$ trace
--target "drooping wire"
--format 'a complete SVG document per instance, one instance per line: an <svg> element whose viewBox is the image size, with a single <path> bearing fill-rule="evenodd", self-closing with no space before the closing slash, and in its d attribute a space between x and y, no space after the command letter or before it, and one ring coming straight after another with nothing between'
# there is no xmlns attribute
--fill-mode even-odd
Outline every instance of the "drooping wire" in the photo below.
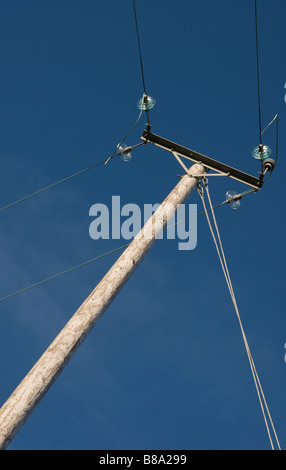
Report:
<svg viewBox="0 0 286 470"><path fill-rule="evenodd" d="M139 113L139 115L136 121L135 122L125 135L121 141L117 146L113 153L105 162L106 165L117 153L118 148L119 148L126 139L131 132L136 126L140 120L140 119L142 115L143 110L141 109Z"/></svg>
<svg viewBox="0 0 286 470"><path fill-rule="evenodd" d="M31 285L0 298L0 302L6 300L33 288L46 283L51 280L55 279L68 273L75 270L87 265L98 260L115 252L123 249L130 245L131 242L129 243L91 259L74 266L63 271ZM204 214L212 209L207 209L189 218L185 218L169 226L169 228L180 224L186 221ZM224 205L230 201L226 200L212 207L213 211L214 210ZM242 197L249 193L255 190L249 190L251 191L246 191L237 196Z"/></svg>
<svg viewBox="0 0 286 470"><path fill-rule="evenodd" d="M13 293L5 296L0 299L0 301L3 301L31 289L35 287L43 284L49 281L57 278L72 271L91 263L113 253L122 249L128 246L128 244L126 244L122 246L103 254L89 260L70 268L66 270L56 274L36 283Z"/></svg>
<svg viewBox="0 0 286 470"><path fill-rule="evenodd" d="M261 134L262 136L265 132L273 123L278 117L277 113L274 117L264 129Z"/></svg>
<svg viewBox="0 0 286 470"><path fill-rule="evenodd" d="M278 119L278 115L276 115L276 164L277 162L278 158L278 154L279 138L279 130Z"/></svg>
<svg viewBox="0 0 286 470"><path fill-rule="evenodd" d="M1 212L24 201L50 189L69 180L86 172L102 164L106 164L113 158L119 155L118 148L125 140L138 123L140 119L142 114L142 110L141 110L138 117L136 121L128 131L123 138L112 154L108 158L98 162L90 166L64 178L58 181L40 189L28 195L9 204L0 208L0 212Z"/></svg>
<svg viewBox="0 0 286 470"><path fill-rule="evenodd" d="M107 160L103 160L99 162L86 168L79 171L71 175L52 184L32 193L1 208L0 207L0 212L1 212L28 199L41 193L56 186L69 180L77 176L94 168L104 163Z"/></svg>
<svg viewBox="0 0 286 470"><path fill-rule="evenodd" d="M279 130L278 119L278 115L276 114L274 118L272 120L265 128L262 132L262 136L264 133L273 123L275 120L276 126L276 141L275 160L275 164L277 163L278 159L278 155L279 137ZM271 175L273 171L269 171L267 176L263 180L264 183Z"/></svg>

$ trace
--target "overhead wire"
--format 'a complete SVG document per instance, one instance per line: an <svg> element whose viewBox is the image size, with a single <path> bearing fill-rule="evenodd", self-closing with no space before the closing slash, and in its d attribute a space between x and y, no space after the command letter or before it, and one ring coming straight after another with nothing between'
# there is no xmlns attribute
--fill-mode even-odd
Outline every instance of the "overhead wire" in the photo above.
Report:
<svg viewBox="0 0 286 470"><path fill-rule="evenodd" d="M274 117L268 124L264 129L261 134L262 136L265 132L273 123L278 117L277 113Z"/></svg>
<svg viewBox="0 0 286 470"><path fill-rule="evenodd" d="M276 164L278 160L278 155L279 139L279 130L278 115L276 115Z"/></svg>
<svg viewBox="0 0 286 470"><path fill-rule="evenodd" d="M259 50L258 29L258 21L257 4L257 0L254 0L255 14L255 28L256 48L256 59L257 79L257 84L258 104L258 113L259 133L259 141L261 145L262 143L262 134L261 113L261 106L260 85L260 76L259 55Z"/></svg>
<svg viewBox="0 0 286 470"><path fill-rule="evenodd" d="M133 5L134 15L136 30L137 37L137 41L139 56L141 72L141 74L143 89L144 94L146 94L146 88L144 72L142 55L141 48L138 23L136 8L135 0L133 0Z"/></svg>
<svg viewBox="0 0 286 470"><path fill-rule="evenodd" d="M9 204L0 208L0 212L1 212L24 201L30 198L50 189L73 178L96 167L104 163L105 163L106 159L103 160L95 164L90 166L75 173L56 182L52 184L42 188L28 195Z"/></svg>
<svg viewBox="0 0 286 470"><path fill-rule="evenodd" d="M258 26L258 19L257 4L257 0L254 0L255 18L255 32L256 54L256 59L257 81L257 87L258 109L258 116L259 138L259 143L261 149L262 143L262 129L261 108L260 77L259 52ZM261 157L261 172L263 175L263 161Z"/></svg>
<svg viewBox="0 0 286 470"><path fill-rule="evenodd" d="M281 449L277 435L269 410L250 350L240 316L223 248L219 231L214 212L215 209L229 202L229 200L226 200L216 206L212 206L208 185L205 186L210 207L207 209L204 201L203 194L199 191L204 206L204 210L194 217L205 214L207 218L220 260L224 274L239 322L250 365L258 396L266 426L271 446L274 450L274 447L269 428L266 415L267 414L279 449ZM0 212L71 179L104 163L107 164L114 157L118 155L118 149L138 123L142 115L142 108L136 121L126 134L120 143L109 157L56 182L1 208ZM131 244L128 243L117 248L65 270L13 293L0 298L1 302L56 278L87 265L102 258L125 248ZM256 45L257 86L258 96L259 141L262 145L262 135L276 118L276 139L277 143L276 150L276 159L277 161L278 143L278 115L273 119L263 131L261 124L261 108L260 85L259 58L258 30L257 1L255 0L255 23ZM143 97L146 96L146 88L141 47L140 40L135 0L133 0L133 5L138 47L141 73L142 82L144 94ZM218 239L218 243L217 241L208 215L211 212ZM252 189L240 194L240 197L255 191ZM189 219L185 219L173 225L181 223ZM149 122L149 115L147 110L148 124Z"/></svg>
<svg viewBox="0 0 286 470"><path fill-rule="evenodd" d="M119 155L118 149L126 139L127 137L136 126L138 123L142 115L142 110L141 110L138 117L135 122L127 132L121 141L117 146L112 154L107 158L79 171L68 176L51 184L36 191L0 208L0 212L10 208L31 198L57 186L90 170L103 164L107 164L111 159Z"/></svg>
<svg viewBox="0 0 286 470"><path fill-rule="evenodd" d="M269 123L262 132L263 135L264 133L273 123L275 120L276 126L276 141L275 148L276 146L275 153L275 166L277 163L278 159L278 155L279 137L279 129L278 118L278 114L275 115L275 116ZM263 183L265 183L271 175L273 170L272 168L272 171L268 171L268 175L264 178L263 179Z"/></svg>
<svg viewBox="0 0 286 470"><path fill-rule="evenodd" d="M214 242L225 278L235 310L239 323L251 370L260 405L270 443L272 450L274 450L274 446L270 430L270 425L271 425L278 449L281 450L280 444L277 435L267 403L255 365L249 346L243 326L237 304L232 283L231 280L225 255L213 207L208 186L207 178L204 181L204 188L198 186L198 191L202 201L207 220ZM204 197L204 189L205 188L207 195L210 209L207 209ZM208 213L210 210L211 212L216 232L216 237Z"/></svg>
<svg viewBox="0 0 286 470"><path fill-rule="evenodd" d="M7 205L0 208L0 212L1 212L26 200L41 193L69 180L94 168L102 164L108 164L111 159L122 153L118 150L128 136L137 125L139 122L143 112L143 107L141 107L139 114L134 124L130 128L124 136L113 152L108 158L66 177L54 183L32 193ZM129 246L127 244L84 262L70 268L20 290L1 298L0 301L8 299L33 288L70 272L102 258L108 255ZM140 41L138 24L135 0L133 0L134 14L136 29L139 54L143 89L143 101L146 96L146 89L143 65L142 55ZM146 144L143 142L131 147L132 149L140 145ZM148 109L146 112L149 123Z"/></svg>
<svg viewBox="0 0 286 470"><path fill-rule="evenodd" d="M127 132L121 141L117 146L112 155L106 159L105 164L106 164L115 156L118 149L123 143L131 132L137 125L139 122L142 115L143 110L141 109L139 113L139 115L136 121L135 122Z"/></svg>
<svg viewBox="0 0 286 470"><path fill-rule="evenodd" d="M115 249L103 254L72 267L54 275L47 278L24 288L15 292L0 298L0 301L3 301L33 288L48 282L49 281L57 278L72 271L87 265L102 258L118 251L122 249L127 247L129 244L125 244L125 245L119 247Z"/></svg>
<svg viewBox="0 0 286 470"><path fill-rule="evenodd" d="M47 283L47 282L57 278L77 269L87 265L98 260L123 249L130 245L131 242L121 246L115 249L102 254L94 258L88 260L49 277L10 294L4 296L0 298L0 302L6 300L40 285ZM189 218L185 218L177 222L172 225L169 225L169 228L180 224L191 219ZM229 200L226 200L213 207L214 210L220 207L229 202ZM199 213L190 218L195 218L201 215L205 214L205 210ZM242 197L252 191L247 191L238 195ZM212 209L208 209L207 212L208 212Z"/></svg>
<svg viewBox="0 0 286 470"><path fill-rule="evenodd" d="M145 98L147 98L147 94L146 87L144 70L143 63L141 47L141 44L139 32L138 21L135 0L133 0L133 6L135 25L136 29L137 41L140 65L141 75L143 90L143 103ZM149 112L147 108L146 111L148 124L150 124L149 116Z"/></svg>
<svg viewBox="0 0 286 470"><path fill-rule="evenodd" d="M256 57L256 64L257 86L258 112L259 141L259 152L262 152L263 148L262 141L262 136L265 132L272 124L276 120L276 150L275 163L277 163L278 153L278 116L277 114L267 126L262 130L261 104L260 76L259 45L258 19L257 0L254 0L255 27L255 35ZM263 175L264 171L263 161L262 154L260 159L261 163L261 175ZM270 171L266 178L265 177L264 182L271 176L272 171Z"/></svg>
<svg viewBox="0 0 286 470"><path fill-rule="evenodd" d="M40 189L17 200L0 208L0 212L5 210L29 199L59 185L96 167L102 164L108 164L110 160L118 155L118 148L121 146L128 136L137 125L139 122L143 112L143 108L141 108L138 117L135 122L130 128L117 146L112 154L108 158L96 163L95 164L83 169L49 185ZM142 55L140 41L138 23L135 0L133 0L133 4L135 23L136 27L137 39L140 62L141 73L143 88L143 100L147 96L146 91L145 79L143 65ZM146 109L147 118L149 124L149 113Z"/></svg>

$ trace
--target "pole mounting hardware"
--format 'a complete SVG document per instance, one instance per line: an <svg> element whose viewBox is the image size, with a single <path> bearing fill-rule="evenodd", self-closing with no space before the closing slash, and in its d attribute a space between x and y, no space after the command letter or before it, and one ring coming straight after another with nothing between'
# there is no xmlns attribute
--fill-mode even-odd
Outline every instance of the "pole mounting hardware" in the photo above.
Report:
<svg viewBox="0 0 286 470"><path fill-rule="evenodd" d="M263 183L262 178L258 178L231 167L225 164L187 148L173 142L150 132L150 126L143 133L141 138L143 141L151 143L166 150L171 152L178 160L178 155L194 162L202 164L207 169L215 170L220 175L229 177L245 184L257 190L262 188Z"/></svg>

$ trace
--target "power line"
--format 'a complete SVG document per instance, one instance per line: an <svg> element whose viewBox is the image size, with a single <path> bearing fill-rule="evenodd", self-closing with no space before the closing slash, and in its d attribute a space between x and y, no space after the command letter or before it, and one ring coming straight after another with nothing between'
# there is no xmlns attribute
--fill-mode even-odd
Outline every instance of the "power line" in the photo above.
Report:
<svg viewBox="0 0 286 470"><path fill-rule="evenodd" d="M49 281L57 278L72 271L84 266L90 263L100 259L104 257L122 249L128 246L130 244L126 244L122 246L103 254L75 266L45 279L27 287L1 298L0 301L2 301L8 299L17 295Z"/></svg>
<svg viewBox="0 0 286 470"><path fill-rule="evenodd" d="M262 135L261 114L261 107L260 86L260 81L259 52L258 30L258 25L257 4L257 0L254 0L255 4L255 26L256 46L256 58L257 78L257 82L258 102L258 111L259 131L259 141L261 145L262 143Z"/></svg>
<svg viewBox="0 0 286 470"><path fill-rule="evenodd" d="M268 128L272 125L274 121L278 119L278 115L276 114L274 117L264 129L261 134L262 135L265 133Z"/></svg>
<svg viewBox="0 0 286 470"><path fill-rule="evenodd" d="M1 212L28 199L41 193L56 186L73 178L96 167L104 163L105 163L106 159L79 171L71 175L52 184L32 193L1 208L0 207L0 212Z"/></svg>
<svg viewBox="0 0 286 470"><path fill-rule="evenodd" d="M122 144L131 132L136 126L139 122L142 115L143 110L141 109L139 113L139 115L136 121L135 122L127 132L124 137L121 141L117 146L113 153L105 162L106 165L113 157L114 157L117 150Z"/></svg>
<svg viewBox="0 0 286 470"><path fill-rule="evenodd" d="M42 188L28 195L9 204L1 208L0 207L0 212L1 212L24 201L50 189L69 180L86 172L96 167L105 163L106 164L113 158L119 155L118 150L119 147L125 140L138 123L140 119L142 114L142 110L141 110L137 119L125 135L118 146L116 147L114 151L108 158L94 164L88 167L66 177L52 184Z"/></svg>
<svg viewBox="0 0 286 470"><path fill-rule="evenodd" d="M133 5L135 24L136 28L137 40L139 56L141 73L143 89L143 95L142 106L144 106L143 103L145 103L147 119L148 124L150 125L149 115L149 111L147 106L148 100L148 96L147 96L145 80L144 72L142 55L141 48L138 23L136 8L135 0L133 0Z"/></svg>
<svg viewBox="0 0 286 470"><path fill-rule="evenodd" d="M276 164L277 162L278 158L278 154L279 138L279 130L278 119L278 115L276 115Z"/></svg>
<svg viewBox="0 0 286 470"><path fill-rule="evenodd" d="M197 184L197 178L190 178L186 175L173 189L157 209L155 215L163 224L154 223L154 216L150 217L131 244L113 265L99 283L76 311L53 341L4 404L0 412L0 449L5 449L26 421L60 374L85 339L102 316L111 303L119 293L125 284L142 262L158 238L162 229L168 224L175 212L195 188ZM193 165L194 176L205 169L201 166Z"/></svg>
<svg viewBox="0 0 286 470"><path fill-rule="evenodd" d="M137 38L139 57L140 61L141 75L142 79L143 89L144 94L147 94L146 91L145 79L144 74L143 64L141 48L140 41L138 24L137 15L136 9L135 0L133 0L133 5L135 22L136 28Z"/></svg>
<svg viewBox="0 0 286 470"><path fill-rule="evenodd" d="M123 249L127 247L131 243L129 243L115 249L79 264L63 271L47 278L24 288L14 292L1 298L0 297L0 302L6 300L33 288L46 283L51 280L55 279L61 276L84 266L98 260L115 252ZM216 209L220 207L229 202L230 201L226 200L214 206L213 209ZM179 221L174 224L169 226L169 228L180 224L190 219L190 218L186 218L180 221ZM210 211L212 209L208 209L199 213L192 217L195 218ZM249 190L237 196L243 197L251 192L255 192L253 190Z"/></svg>
<svg viewBox="0 0 286 470"><path fill-rule="evenodd" d="M278 118L278 114L275 115L275 116L269 123L262 132L262 136L266 130L273 124L274 120L276 124L276 142L275 159L275 164L277 164L278 159L278 155L279 137L279 131ZM264 178L263 182L265 183L271 175L273 170L269 171L267 176Z"/></svg>

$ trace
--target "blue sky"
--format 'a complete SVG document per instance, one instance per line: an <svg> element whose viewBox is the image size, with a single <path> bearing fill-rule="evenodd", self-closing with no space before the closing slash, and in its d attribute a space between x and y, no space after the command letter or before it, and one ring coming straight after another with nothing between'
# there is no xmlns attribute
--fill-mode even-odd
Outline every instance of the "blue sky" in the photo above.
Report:
<svg viewBox="0 0 286 470"><path fill-rule="evenodd" d="M9 447L15 449L269 449L269 443L238 324L205 218L198 217L198 244L194 251L178 251L177 240L159 240L137 271L109 308ZM109 156L138 116L136 101L143 96L132 1L51 0L47 2L10 0L0 3L1 106L0 111L1 207ZM259 166L249 153L258 143L258 129L254 10L254 1L191 0L145 2L136 0L147 92L156 98L157 104L150 114L153 132L254 175L259 171ZM278 166L261 192L243 199L239 212L223 205L216 213L240 312L250 346L282 447L286 445L285 390L286 386L285 267L284 232L285 113L286 109L285 22L286 6L284 0L259 0L258 4L262 118L263 128L278 112L280 133ZM125 240L92 240L89 236L89 208L96 203L111 204L111 195L120 195L122 203L160 203L177 182L181 169L169 153L148 145L135 150L130 164L117 159L1 213L1 232L0 297L4 296L124 244ZM117 258L117 253L1 303L0 349L0 403L4 402ZM213 203L223 202L227 190L243 191L245 186L224 178L209 179ZM128 145L139 143L146 120L145 115L127 140ZM273 125L264 136L264 143L275 149L275 129ZM198 195L193 193L189 201L201 205Z"/></svg>

